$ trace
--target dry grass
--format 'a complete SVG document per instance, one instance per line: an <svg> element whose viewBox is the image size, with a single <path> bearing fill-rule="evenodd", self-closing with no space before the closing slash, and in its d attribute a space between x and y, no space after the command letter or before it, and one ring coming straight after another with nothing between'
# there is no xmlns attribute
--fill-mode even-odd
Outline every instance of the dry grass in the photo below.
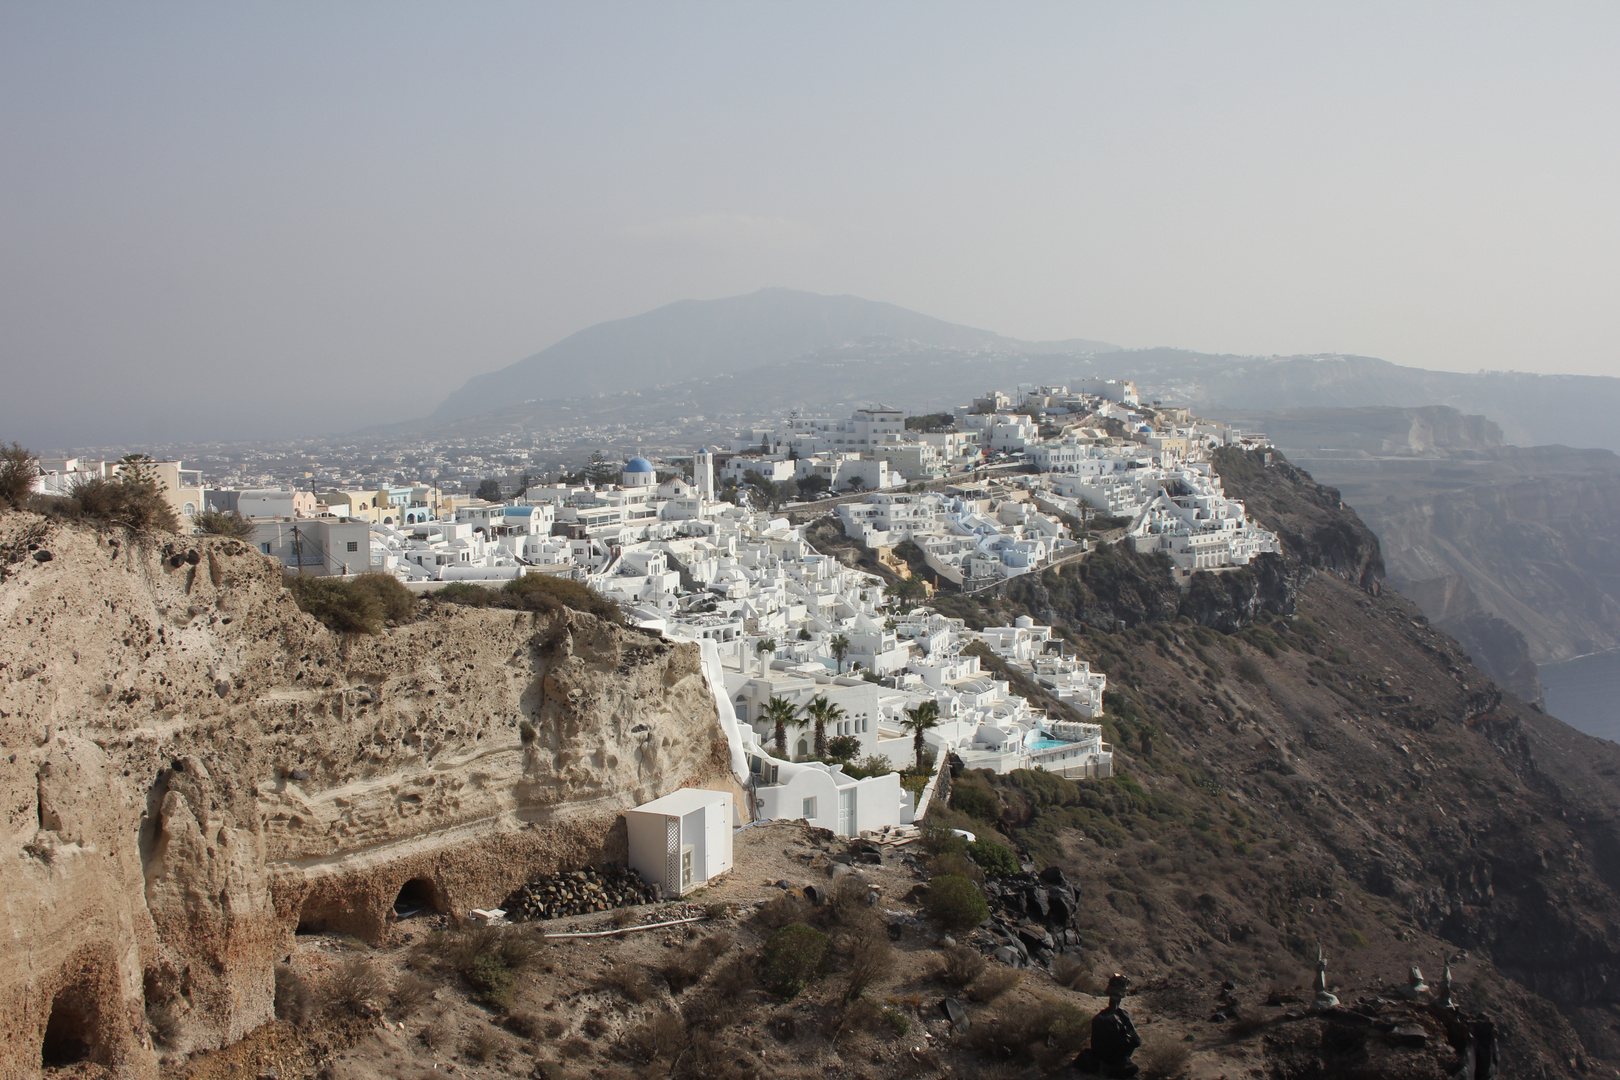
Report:
<svg viewBox="0 0 1620 1080"><path fill-rule="evenodd" d="M391 993L398 1015L402 1018L412 1015L430 1001L435 990L433 983L408 971L397 979Z"/></svg>
<svg viewBox="0 0 1620 1080"><path fill-rule="evenodd" d="M894 950L885 930L880 928L870 928L852 935L849 939L850 967L846 977L843 999L846 1003L860 998L871 985L888 974L894 968Z"/></svg>
<svg viewBox="0 0 1620 1080"><path fill-rule="evenodd" d="M728 932L722 932L701 939L673 952L661 969L661 973L669 984L672 993L679 994L702 980L720 957L730 950L736 938Z"/></svg>
<svg viewBox="0 0 1620 1080"><path fill-rule="evenodd" d="M546 1034L546 1020L535 1013L527 1011L515 1011L508 1014L502 1021L506 1029L521 1038L529 1040L539 1040Z"/></svg>
<svg viewBox="0 0 1620 1080"><path fill-rule="evenodd" d="M812 918L813 907L801 898L789 893L784 893L769 901L758 909L752 920L767 932L773 931L787 925L806 923Z"/></svg>
<svg viewBox="0 0 1620 1080"><path fill-rule="evenodd" d="M1141 1074L1144 1080L1171 1080L1184 1074L1191 1057L1191 1048L1186 1042L1162 1033L1151 1033L1144 1040L1144 1045L1133 1058L1141 1068Z"/></svg>
<svg viewBox="0 0 1620 1080"><path fill-rule="evenodd" d="M1074 1057L1088 1042L1090 1017L1072 1002L1053 997L1042 997L1033 1002L1021 1002L1000 1011L999 1015L983 1017L969 1029L967 1043L981 1056L994 1061L1030 1060L1043 1070L1049 1070Z"/></svg>
<svg viewBox="0 0 1620 1080"><path fill-rule="evenodd" d="M333 972L322 985L322 1002L326 1011L334 1013L346 1012L360 1016L373 1016L381 1013L383 1003L389 995L389 985L386 976L369 959L355 958L346 962Z"/></svg>
<svg viewBox="0 0 1620 1080"><path fill-rule="evenodd" d="M988 969L968 988L967 995L973 1002L990 1003L1017 987L1021 981L1021 976L1018 972L1004 966L997 965Z"/></svg>
<svg viewBox="0 0 1620 1080"><path fill-rule="evenodd" d="M671 1060L680 1052L687 1042L687 1024L678 1012L661 1010L644 1023L627 1032L620 1049L630 1060L643 1064Z"/></svg>
<svg viewBox="0 0 1620 1080"><path fill-rule="evenodd" d="M278 964L275 970L275 990L274 1007L276 1018L302 1026L308 1023L314 1012L313 996L304 980L288 966Z"/></svg>
<svg viewBox="0 0 1620 1080"><path fill-rule="evenodd" d="M168 1046L174 1044L183 1030L181 1016L176 1002L170 1000L161 1003L149 1005L146 1010L146 1016L154 1038L162 1045Z"/></svg>
<svg viewBox="0 0 1620 1080"><path fill-rule="evenodd" d="M463 1047L463 1055L472 1060L482 1062L489 1061L498 1058L508 1047L508 1041L498 1030L491 1027L479 1027L468 1038Z"/></svg>
<svg viewBox="0 0 1620 1080"><path fill-rule="evenodd" d="M984 876L982 869L963 855L955 853L949 853L932 858L928 863L929 877L952 876L965 877L977 884L983 882Z"/></svg>
<svg viewBox="0 0 1620 1080"><path fill-rule="evenodd" d="M620 963L609 969L598 981L598 988L614 991L626 1000L636 1004L642 1004L651 999L657 992L645 968L636 963Z"/></svg>
<svg viewBox="0 0 1620 1080"><path fill-rule="evenodd" d="M874 906L873 899L874 895L869 884L847 875L837 883L830 896L823 916L833 925L854 928L864 927L875 921L881 921Z"/></svg>
<svg viewBox="0 0 1620 1080"><path fill-rule="evenodd" d="M474 1000L505 1010L512 1006L517 974L539 965L545 950L544 934L536 930L517 927L483 926L466 929L435 932L413 952L411 967L418 970L450 968L472 988Z"/></svg>
<svg viewBox="0 0 1620 1080"><path fill-rule="evenodd" d="M943 962L942 977L946 982L958 987L966 987L979 978L986 968L986 960L977 950L958 944L946 948L942 955Z"/></svg>
<svg viewBox="0 0 1620 1080"><path fill-rule="evenodd" d="M1089 975L1086 965L1075 957L1064 955L1060 955L1053 960L1051 967L1051 976L1057 985L1067 988L1076 988L1076 984L1084 977Z"/></svg>
<svg viewBox="0 0 1620 1080"><path fill-rule="evenodd" d="M456 1030L453 1020L445 1014L438 1014L419 1032L419 1038L430 1050L443 1051L451 1046L455 1038Z"/></svg>
<svg viewBox="0 0 1620 1080"><path fill-rule="evenodd" d="M713 996L736 1002L744 992L754 985L756 974L754 965L749 958L738 956L720 966L710 980L709 991Z"/></svg>

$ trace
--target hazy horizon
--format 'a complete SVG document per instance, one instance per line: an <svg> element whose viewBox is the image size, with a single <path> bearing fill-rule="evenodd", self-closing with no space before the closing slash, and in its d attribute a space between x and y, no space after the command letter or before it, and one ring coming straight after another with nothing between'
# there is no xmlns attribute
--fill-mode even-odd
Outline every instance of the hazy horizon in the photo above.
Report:
<svg viewBox="0 0 1620 1080"><path fill-rule="evenodd" d="M504 367L590 325L689 298L716 298L773 286L866 297L1025 340L1075 338L1241 354L1354 353L1432 369L1620 374L1609 311L1618 280L1620 151L1614 144L1620 9L1394 5L786 6L11 5L0 9L0 252L5 253L0 305L0 439L49 446L315 434L422 416L470 376Z"/></svg>

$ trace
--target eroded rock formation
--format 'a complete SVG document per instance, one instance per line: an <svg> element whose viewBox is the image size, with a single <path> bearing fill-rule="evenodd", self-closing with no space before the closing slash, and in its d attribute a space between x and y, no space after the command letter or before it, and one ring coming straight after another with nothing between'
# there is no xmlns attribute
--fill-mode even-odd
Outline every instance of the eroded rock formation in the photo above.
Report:
<svg viewBox="0 0 1620 1080"><path fill-rule="evenodd" d="M571 611L559 616L442 607L373 639L336 636L296 609L275 563L235 540L196 538L157 545L12 514L0 519L0 550L10 560L0 581L0 788L6 799L5 859L0 862L0 1076L35 1076L43 1063L87 1059L127 1076L154 1076L160 1050L223 1046L272 1017L274 960L301 926L379 938L401 890L447 910L494 904L531 875L623 853L619 811L684 785L730 783L727 748L695 649Z"/></svg>

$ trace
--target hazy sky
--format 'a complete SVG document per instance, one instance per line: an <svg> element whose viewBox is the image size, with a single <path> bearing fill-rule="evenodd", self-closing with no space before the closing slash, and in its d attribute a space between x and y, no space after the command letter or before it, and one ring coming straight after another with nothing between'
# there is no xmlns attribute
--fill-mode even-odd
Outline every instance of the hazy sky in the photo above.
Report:
<svg viewBox="0 0 1620 1080"><path fill-rule="evenodd" d="M0 18L0 434L42 446L333 430L419 415L472 374L501 367L579 328L688 297L717 297L775 285L866 296L1027 339L1067 336L1249 353L1356 352L1419 366L1616 374L1620 263L1620 5L834 4L791 5L3 3Z"/></svg>

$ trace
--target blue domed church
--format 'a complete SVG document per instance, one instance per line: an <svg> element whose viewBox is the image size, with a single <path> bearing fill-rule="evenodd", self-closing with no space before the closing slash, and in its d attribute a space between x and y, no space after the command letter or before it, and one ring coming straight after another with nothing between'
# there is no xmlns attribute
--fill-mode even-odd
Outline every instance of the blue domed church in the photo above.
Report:
<svg viewBox="0 0 1620 1080"><path fill-rule="evenodd" d="M657 482L656 471L653 465L644 457L636 456L628 460L621 474L621 487L628 489L655 487Z"/></svg>

